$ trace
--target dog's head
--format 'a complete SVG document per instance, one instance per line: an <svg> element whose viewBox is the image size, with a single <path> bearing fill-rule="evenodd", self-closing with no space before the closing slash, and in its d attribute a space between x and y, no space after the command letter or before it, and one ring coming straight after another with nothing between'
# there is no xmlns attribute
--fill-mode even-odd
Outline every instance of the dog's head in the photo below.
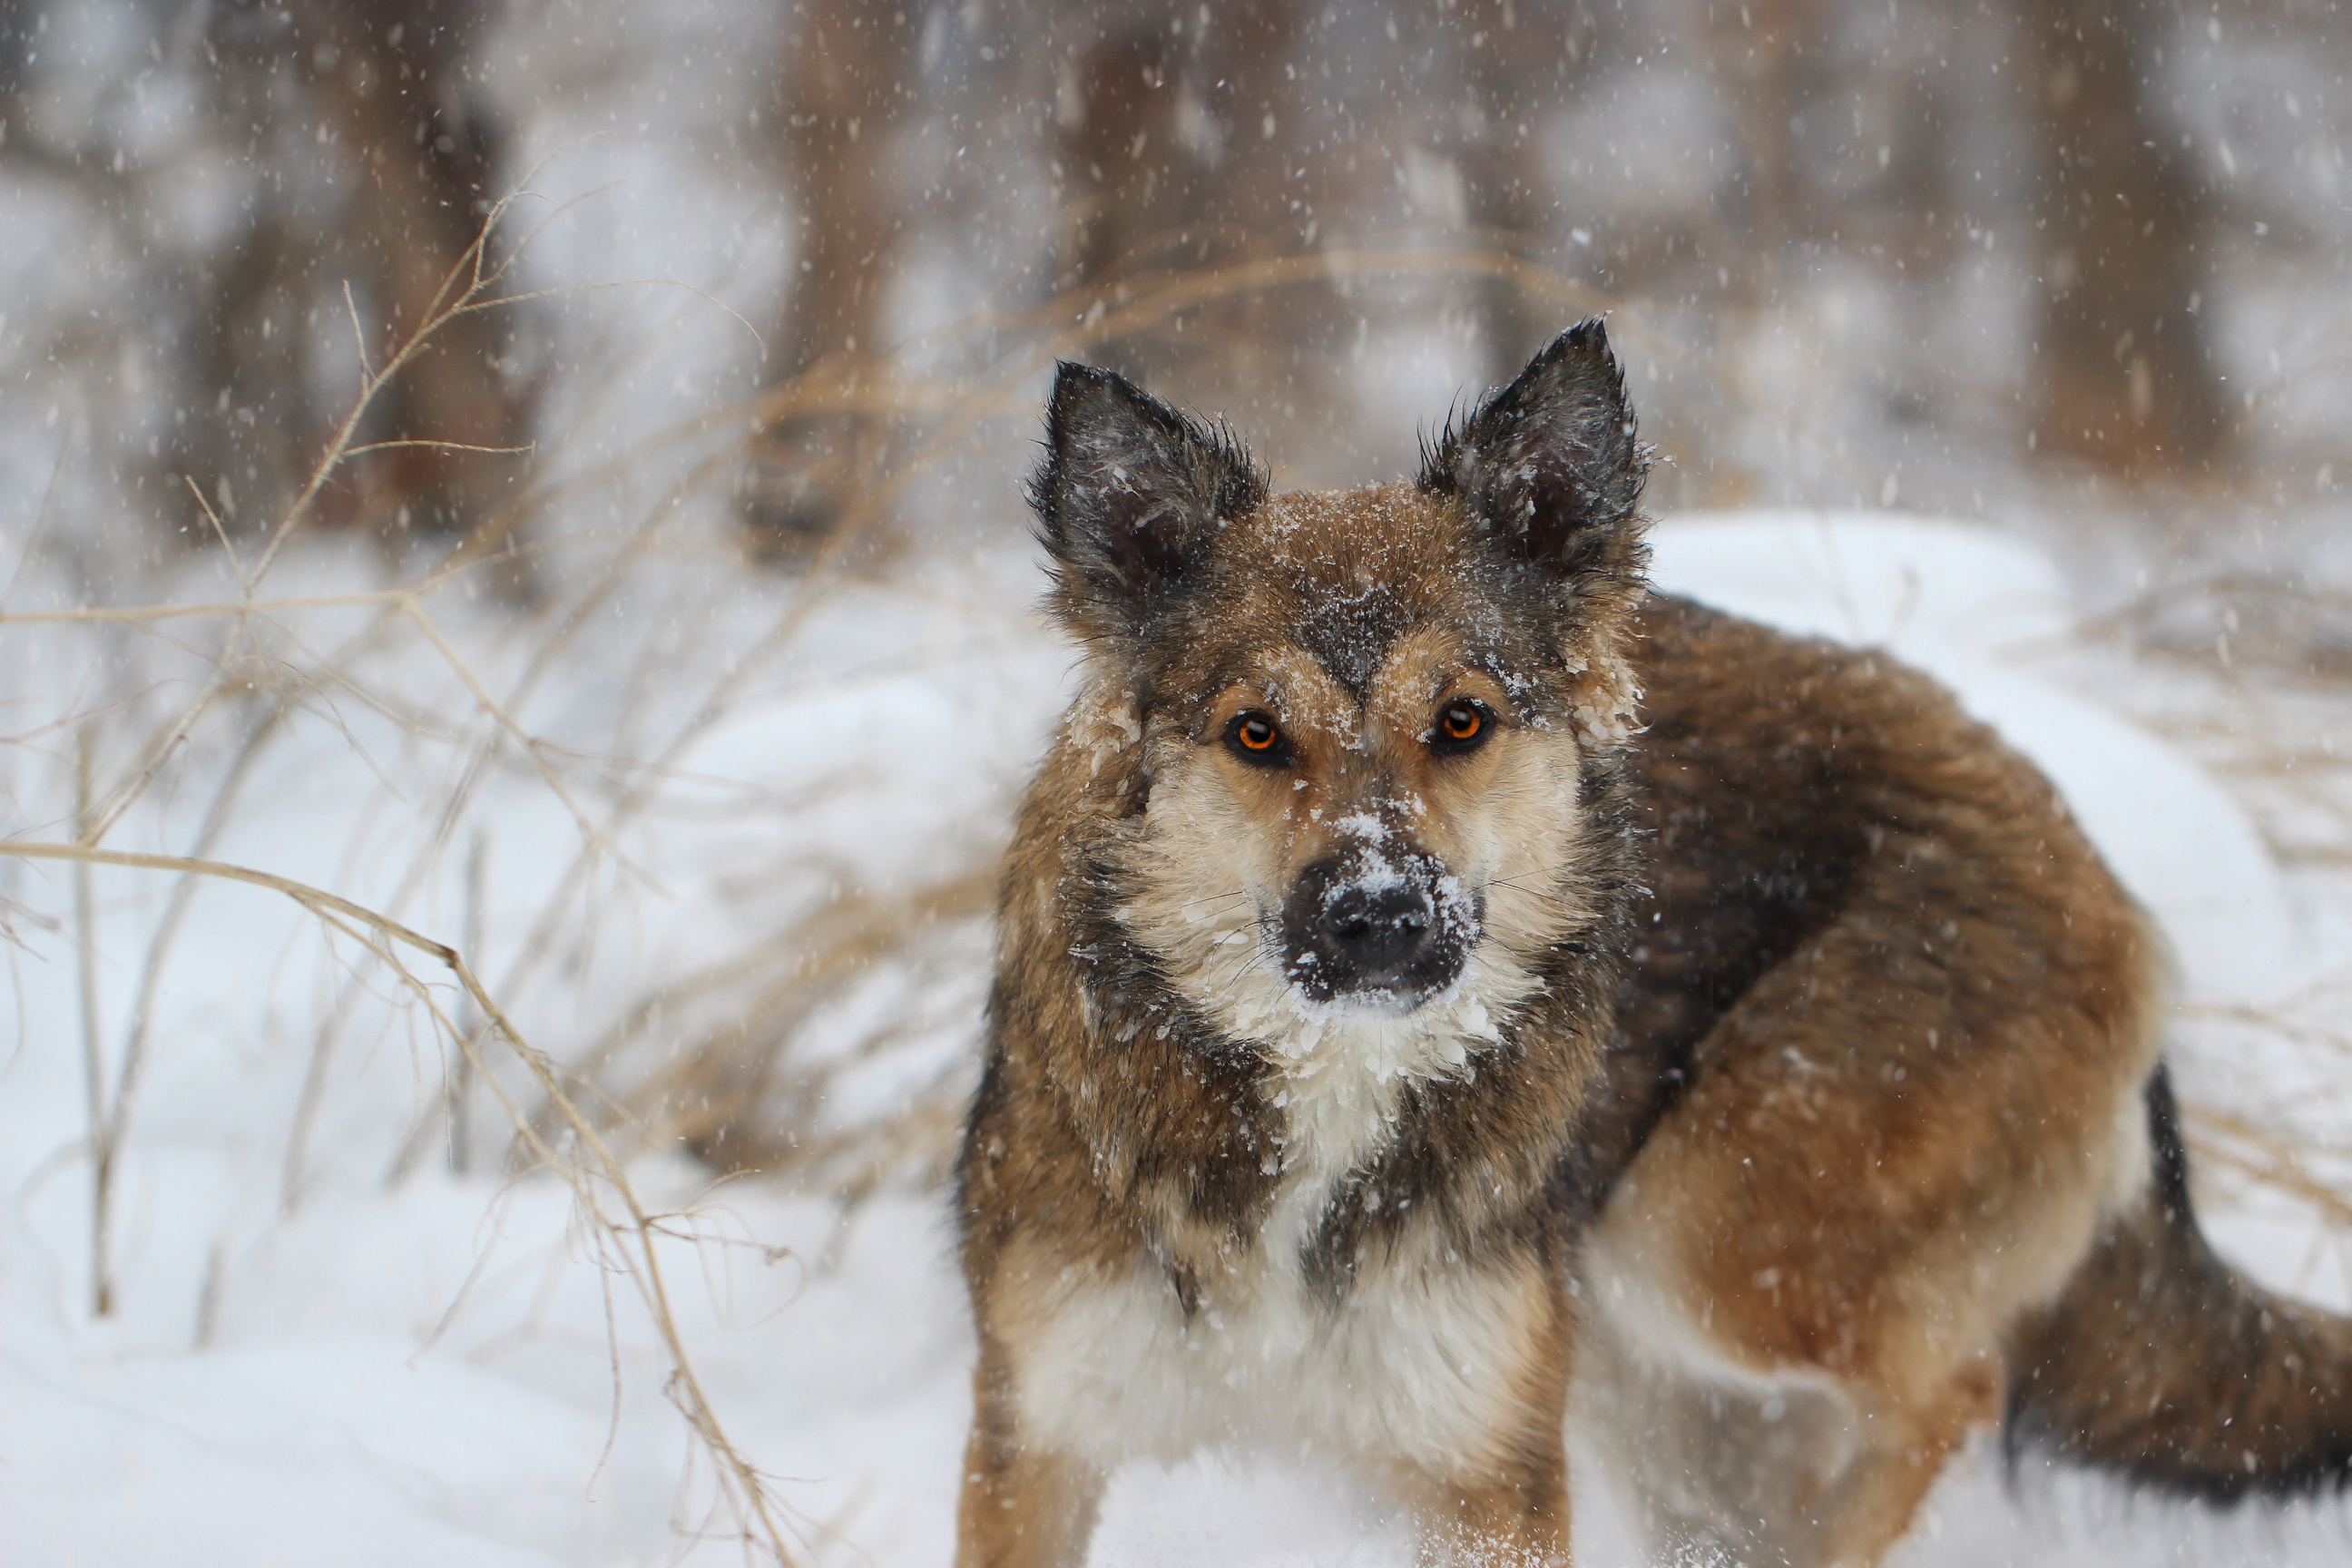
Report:
<svg viewBox="0 0 2352 1568"><path fill-rule="evenodd" d="M1570 330L1427 450L1417 483L1278 496L1230 436L1187 418L1110 373L1066 363L1053 391L1045 458L1031 488L1055 570L1055 609L1088 647L1088 683L1070 738L1118 788L1118 921L1194 1005L1233 1037L1309 1050L1332 1016L1421 1021L1410 1033L1488 1038L1537 983L1541 957L1591 918L1580 869L1592 785L1630 729L1635 693L1624 647L1646 565L1637 504L1647 463L1600 321Z"/></svg>

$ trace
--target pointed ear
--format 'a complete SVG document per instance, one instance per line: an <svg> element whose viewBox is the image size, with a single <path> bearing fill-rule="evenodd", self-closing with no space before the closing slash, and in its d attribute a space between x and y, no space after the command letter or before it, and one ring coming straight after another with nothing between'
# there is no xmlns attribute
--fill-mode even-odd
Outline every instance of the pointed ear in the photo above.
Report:
<svg viewBox="0 0 2352 1568"><path fill-rule="evenodd" d="M1198 565L1219 525L1253 509L1267 493L1265 476L1225 431L1188 417L1111 372L1066 362L1059 365L1047 415L1046 455L1029 484L1029 498L1054 563L1058 613L1080 630L1096 635L1132 632Z"/></svg>
<svg viewBox="0 0 2352 1568"><path fill-rule="evenodd" d="M1455 495L1506 550L1574 582L1595 571L1607 574L1641 572L1639 501L1651 457L1638 441L1620 369L1598 317L1569 329L1538 353L1510 385L1487 396L1466 420L1450 426L1425 456L1419 486L1431 493Z"/></svg>

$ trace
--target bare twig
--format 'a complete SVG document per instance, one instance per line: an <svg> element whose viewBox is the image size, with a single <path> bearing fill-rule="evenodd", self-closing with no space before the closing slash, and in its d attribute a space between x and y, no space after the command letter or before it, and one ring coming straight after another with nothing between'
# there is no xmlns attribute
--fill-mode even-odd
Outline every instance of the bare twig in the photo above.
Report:
<svg viewBox="0 0 2352 1568"><path fill-rule="evenodd" d="M780 1503L770 1495L768 1480L733 1446L699 1382L677 1325L656 1247L662 1225L635 1195L625 1169L576 1104L551 1060L530 1047L458 950L326 889L257 869L203 858L110 851L77 844L57 844L0 838L0 856L67 861L85 876L89 867L102 865L214 878L262 888L286 896L328 926L355 938L378 955L483 1074L475 1042L447 1016L431 987L399 957L402 950L445 967L489 1023L488 1034L500 1038L555 1107L583 1159L569 1158L539 1132L492 1077L484 1077L541 1163L570 1186L583 1214L617 1247L667 1354L671 1395L722 1477L729 1500L763 1549L781 1564L793 1562ZM608 1193L623 1212L608 1215L599 1194Z"/></svg>
<svg viewBox="0 0 2352 1568"><path fill-rule="evenodd" d="M93 1168L91 1212L92 1311L100 1317L110 1315L113 1306L110 1221L114 1149L109 1132L110 1119L106 1095L92 882L89 862L77 860L72 868L85 1085ZM76 757L78 812L89 811L91 737L86 729L79 735Z"/></svg>
<svg viewBox="0 0 2352 1568"><path fill-rule="evenodd" d="M213 529L237 581L244 598L250 600L253 584L246 574L226 529L214 508L193 476L183 475L183 479Z"/></svg>
<svg viewBox="0 0 2352 1568"><path fill-rule="evenodd" d="M108 1234L113 1172L126 1135L131 1109L148 1058L152 1010L164 968L200 880L184 877L175 886L150 943L116 1071L111 1099L93 1136L93 1163L100 1174L93 1199L100 1212L95 1230L100 1237ZM193 847L194 856L206 857L226 826L251 769L283 709L273 705L253 727L216 791Z"/></svg>

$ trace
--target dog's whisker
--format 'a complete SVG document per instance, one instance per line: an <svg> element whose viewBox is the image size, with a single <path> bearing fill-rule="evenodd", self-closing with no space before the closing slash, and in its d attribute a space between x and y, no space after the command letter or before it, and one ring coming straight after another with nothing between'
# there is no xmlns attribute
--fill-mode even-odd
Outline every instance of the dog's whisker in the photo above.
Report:
<svg viewBox="0 0 2352 1568"><path fill-rule="evenodd" d="M1247 978L1251 973L1260 967L1263 962L1263 954L1255 954L1239 965L1234 973L1219 989L1221 994L1229 994L1238 987L1242 980Z"/></svg>
<svg viewBox="0 0 2352 1568"><path fill-rule="evenodd" d="M1482 886L1481 891L1498 889L1557 906L1567 910L1574 911L1581 907L1577 902L1559 893L1544 891L1526 887L1507 879L1496 879Z"/></svg>
<svg viewBox="0 0 2352 1568"><path fill-rule="evenodd" d="M1217 989L1221 994L1231 991L1254 968L1262 963L1266 955L1263 944L1253 943L1242 956L1228 977Z"/></svg>

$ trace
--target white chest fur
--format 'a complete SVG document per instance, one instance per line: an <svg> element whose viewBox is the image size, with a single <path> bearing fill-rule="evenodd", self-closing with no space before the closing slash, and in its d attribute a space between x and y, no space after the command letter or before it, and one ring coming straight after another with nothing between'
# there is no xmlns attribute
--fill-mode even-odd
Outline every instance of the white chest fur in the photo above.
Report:
<svg viewBox="0 0 2352 1568"><path fill-rule="evenodd" d="M1300 1258L1338 1184L1390 1134L1402 1082L1436 1064L1417 1062L1402 1073L1389 1053L1332 1035L1328 1049L1288 1058L1285 1105L1290 1127L1281 1190L1255 1245L1202 1284L1195 1309L1188 1313L1163 1268L1148 1257L1117 1278L1073 1272L1042 1298L1020 1359L1018 1396L1025 1425L1049 1446L1107 1458L1135 1457L1173 1461L1204 1447L1234 1445L1313 1448L1347 1457L1455 1465L1486 1447L1544 1319L1549 1284L1528 1263L1473 1269L1447 1252L1433 1226L1412 1226L1398 1253L1363 1272L1337 1303L1309 1286Z"/></svg>
<svg viewBox="0 0 2352 1568"><path fill-rule="evenodd" d="M1527 1350L1542 1281L1506 1272L1433 1268L1382 1270L1335 1306L1311 1295L1294 1258L1260 1258L1242 1290L1205 1290L1196 1310L1187 1314L1164 1272L1147 1259L1122 1279L1071 1280L1039 1321L1020 1362L1018 1397L1025 1424L1046 1446L1105 1458L1144 1457L1173 1461L1204 1447L1231 1445L1298 1447L1347 1455L1453 1465L1478 1453L1499 1417Z"/></svg>

